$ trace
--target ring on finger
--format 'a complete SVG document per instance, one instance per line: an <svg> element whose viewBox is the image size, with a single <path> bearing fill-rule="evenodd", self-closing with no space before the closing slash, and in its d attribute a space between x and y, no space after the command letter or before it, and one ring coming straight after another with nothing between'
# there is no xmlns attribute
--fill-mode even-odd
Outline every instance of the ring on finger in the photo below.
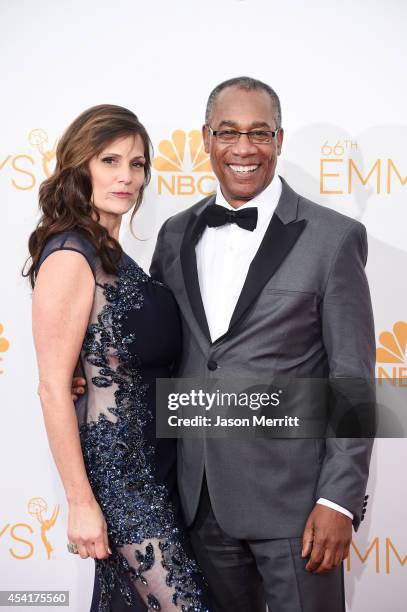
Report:
<svg viewBox="0 0 407 612"><path fill-rule="evenodd" d="M70 553L74 554L78 554L78 552L77 545L73 543L69 542L67 545L67 548Z"/></svg>

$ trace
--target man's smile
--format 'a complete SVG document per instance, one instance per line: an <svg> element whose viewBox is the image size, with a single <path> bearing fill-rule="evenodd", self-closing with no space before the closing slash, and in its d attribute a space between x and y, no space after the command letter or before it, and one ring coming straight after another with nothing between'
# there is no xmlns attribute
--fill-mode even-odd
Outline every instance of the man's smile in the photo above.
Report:
<svg viewBox="0 0 407 612"><path fill-rule="evenodd" d="M239 175L252 173L256 171L260 166L260 164L243 165L239 164L226 164L227 167L234 173L239 174Z"/></svg>

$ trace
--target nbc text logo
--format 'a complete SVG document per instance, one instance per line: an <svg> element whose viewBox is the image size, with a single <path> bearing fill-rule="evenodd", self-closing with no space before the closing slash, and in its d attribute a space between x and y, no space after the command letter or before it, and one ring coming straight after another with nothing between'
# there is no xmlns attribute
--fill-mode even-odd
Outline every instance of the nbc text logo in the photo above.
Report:
<svg viewBox="0 0 407 612"><path fill-rule="evenodd" d="M377 377L379 381L385 379L389 381L394 386L407 386L407 360L406 356L407 340L407 323L403 321L399 321L394 324L392 331L385 331L380 334L379 339L380 346L376 349L376 358L377 364L386 364L386 366L377 365Z"/></svg>
<svg viewBox="0 0 407 612"><path fill-rule="evenodd" d="M171 140L162 140L158 147L160 154L153 159L153 167L158 172L157 179L157 191L159 196L166 192L172 195L192 195L199 194L205 197L215 192L214 177L208 156L204 150L201 133L197 130L192 130L188 134L183 130L175 130L172 134Z"/></svg>

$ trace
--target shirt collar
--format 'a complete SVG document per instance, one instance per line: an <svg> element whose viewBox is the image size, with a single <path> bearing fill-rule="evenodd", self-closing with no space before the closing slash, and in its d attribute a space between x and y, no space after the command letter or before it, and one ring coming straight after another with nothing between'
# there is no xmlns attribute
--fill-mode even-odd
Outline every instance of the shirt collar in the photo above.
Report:
<svg viewBox="0 0 407 612"><path fill-rule="evenodd" d="M222 193L220 185L218 185L216 195L216 204L224 207L230 210L241 210L245 208L254 207L258 207L258 217L259 223L267 219L270 220L276 208L282 192L282 183L279 176L276 174L270 184L259 194L251 200L236 209L228 203Z"/></svg>

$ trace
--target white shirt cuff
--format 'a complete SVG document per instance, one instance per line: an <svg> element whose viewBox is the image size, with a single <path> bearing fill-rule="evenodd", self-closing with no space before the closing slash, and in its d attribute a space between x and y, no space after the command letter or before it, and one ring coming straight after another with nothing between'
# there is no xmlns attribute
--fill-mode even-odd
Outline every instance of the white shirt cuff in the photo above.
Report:
<svg viewBox="0 0 407 612"><path fill-rule="evenodd" d="M337 504L324 498L318 498L317 503L331 508L337 511L342 513L347 516L352 520L353 520L354 516L353 514L344 508Z"/></svg>

